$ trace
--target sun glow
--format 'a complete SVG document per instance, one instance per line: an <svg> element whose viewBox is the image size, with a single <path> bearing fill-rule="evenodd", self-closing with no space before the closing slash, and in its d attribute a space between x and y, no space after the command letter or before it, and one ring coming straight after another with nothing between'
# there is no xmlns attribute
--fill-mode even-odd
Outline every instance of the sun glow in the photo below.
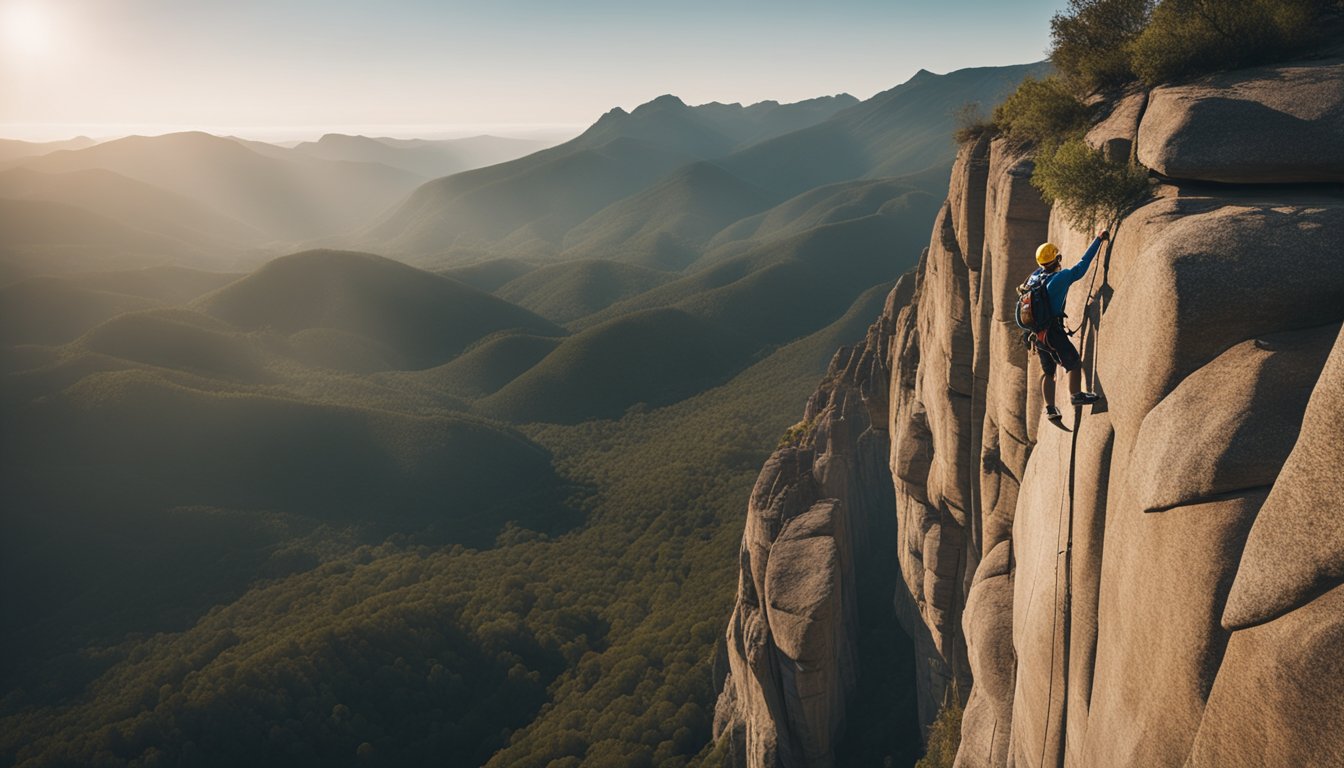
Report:
<svg viewBox="0 0 1344 768"><path fill-rule="evenodd" d="M21 60L31 60L45 56L52 51L55 41L51 16L41 4L32 0L0 0L0 46L7 56Z"/></svg>

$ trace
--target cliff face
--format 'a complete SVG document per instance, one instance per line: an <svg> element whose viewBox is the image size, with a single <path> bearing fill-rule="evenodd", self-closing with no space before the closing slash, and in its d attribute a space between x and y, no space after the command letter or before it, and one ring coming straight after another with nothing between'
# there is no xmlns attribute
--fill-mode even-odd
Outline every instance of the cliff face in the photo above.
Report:
<svg viewBox="0 0 1344 768"><path fill-rule="evenodd" d="M735 733L740 761L753 765L826 765L845 722L844 704L857 674L851 640L861 615L847 601L864 570L895 560L901 572L893 607L914 643L920 721L954 698L966 702L958 766L1344 765L1344 487L1344 192L1344 61L1240 71L1121 99L1088 140L1123 158L1133 152L1160 180L1153 198L1123 219L1090 273L1071 292L1067 311L1098 406L1065 410L1060 427L1043 420L1038 363L1029 360L1011 316L1016 287L1034 267L1034 247L1048 238L1073 262L1092 240L1049 209L1030 185L1031 161L998 140L963 147L928 250L915 274L901 282L861 348L843 351L807 411L812 430L801 446L784 448L766 465L749 511L738 606L728 632L732 670L719 708L718 733ZM1058 401L1068 404L1062 373Z"/></svg>
<svg viewBox="0 0 1344 768"><path fill-rule="evenodd" d="M743 539L737 603L727 629L728 676L716 710L715 737L727 735L733 764L760 766L823 766L833 764L836 737L845 721L845 706L856 685L856 645L860 622L872 619L871 600L861 599L875 584L894 583L895 570L881 561L894 530L892 489L887 468L888 349L894 311L913 294L913 279L907 276L891 291L882 318L871 327L863 344L838 351L822 384L809 400L803 418L764 466L751 496Z"/></svg>

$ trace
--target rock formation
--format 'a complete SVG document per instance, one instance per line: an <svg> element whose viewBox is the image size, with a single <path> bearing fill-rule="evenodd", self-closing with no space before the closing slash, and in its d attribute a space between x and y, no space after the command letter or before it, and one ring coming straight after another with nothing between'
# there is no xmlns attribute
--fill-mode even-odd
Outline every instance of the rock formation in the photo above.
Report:
<svg viewBox="0 0 1344 768"><path fill-rule="evenodd" d="M856 684L855 645L858 623L864 621L859 594L876 583L894 583L894 572L882 579L883 559L894 535L893 502L887 462L889 441L887 436L889 319L913 293L913 277L907 276L891 291L882 318L871 327L863 344L836 352L823 383L808 401L803 420L789 432L764 466L751 496L742 547L738 599L727 632L728 676L716 710L714 738L727 738L733 764L763 766L831 766L835 742L844 721L846 701Z"/></svg>
<svg viewBox="0 0 1344 768"><path fill-rule="evenodd" d="M1344 192L1344 60L1244 70L1119 98L1087 139L1114 157L1136 156L1159 180L1152 198L1124 217L1090 275L1073 287L1067 309L1091 387L1105 399L1093 408L1067 408L1060 427L1043 420L1038 364L1029 360L1011 316L1016 287L1032 269L1035 245L1049 238L1071 263L1092 240L1043 203L1030 183L1031 160L999 139L963 145L927 252L915 274L904 279L861 348L842 351L807 411L810 440L778 451L764 469L749 510L738 604L728 631L733 671L720 703L717 733L734 734L739 765L827 765L854 676L852 582L867 562L898 561L901 577L893 607L914 642L920 720L926 724L954 698L965 704L959 766L1098 766L1344 765L1344 481ZM884 530L894 518L890 538L864 539L861 531ZM872 451L886 451L886 466L872 466Z"/></svg>

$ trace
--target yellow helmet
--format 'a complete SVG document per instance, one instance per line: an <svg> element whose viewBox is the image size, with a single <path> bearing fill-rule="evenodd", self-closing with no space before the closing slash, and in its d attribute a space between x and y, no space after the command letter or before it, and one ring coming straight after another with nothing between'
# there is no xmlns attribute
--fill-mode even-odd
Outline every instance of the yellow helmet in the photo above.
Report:
<svg viewBox="0 0 1344 768"><path fill-rule="evenodd" d="M1059 248L1052 243L1046 242L1039 246L1036 252L1036 260L1039 265L1043 266L1056 260L1059 256Z"/></svg>

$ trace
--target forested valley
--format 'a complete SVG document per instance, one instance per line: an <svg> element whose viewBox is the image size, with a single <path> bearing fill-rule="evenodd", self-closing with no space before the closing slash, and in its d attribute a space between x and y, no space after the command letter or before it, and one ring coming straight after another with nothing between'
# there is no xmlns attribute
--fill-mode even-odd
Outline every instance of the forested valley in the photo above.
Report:
<svg viewBox="0 0 1344 768"><path fill-rule="evenodd" d="M927 73L863 102L844 95L791 104L689 106L670 96L606 114L576 139L550 148L493 146L464 169L434 147L335 138L284 148L200 133L41 149L0 147L0 475L4 512L0 522L0 763L11 765L366 765L615 766L716 764L710 732L745 505L761 463L782 438L836 349L860 339L898 277L916 265L946 191L956 110L971 102L991 107L1040 65Z"/></svg>

